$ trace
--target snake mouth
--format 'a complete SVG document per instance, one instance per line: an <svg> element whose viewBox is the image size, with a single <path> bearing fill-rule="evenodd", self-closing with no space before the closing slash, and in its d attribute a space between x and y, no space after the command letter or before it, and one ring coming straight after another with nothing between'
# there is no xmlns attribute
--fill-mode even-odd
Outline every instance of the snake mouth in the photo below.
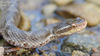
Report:
<svg viewBox="0 0 100 56"><path fill-rule="evenodd" d="M67 32L61 34L69 34L69 35L79 31L85 28L87 24L87 21L84 21L84 22L80 24L76 24L76 26L73 25L71 28L72 29Z"/></svg>
<svg viewBox="0 0 100 56"><path fill-rule="evenodd" d="M85 28L87 24L87 21L85 19L84 22L79 23L75 24L74 23L69 26L65 27L64 28L57 31L56 34L57 35L66 35L67 36L77 32ZM83 19L82 18L82 20L83 20Z"/></svg>

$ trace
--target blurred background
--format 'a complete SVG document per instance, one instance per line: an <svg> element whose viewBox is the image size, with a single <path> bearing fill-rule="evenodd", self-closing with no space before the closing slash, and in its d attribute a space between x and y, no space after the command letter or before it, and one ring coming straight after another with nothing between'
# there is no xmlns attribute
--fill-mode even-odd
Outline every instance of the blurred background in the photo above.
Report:
<svg viewBox="0 0 100 56"><path fill-rule="evenodd" d="M77 33L70 36L69 36L62 38L57 39L52 41L45 45L41 47L39 47L35 49L27 49L15 47L12 46L7 43L2 39L0 39L1 42L0 45L5 46L6 50L5 51L5 56L11 56L9 55L14 56L14 55L17 56L88 56L92 55L90 56L95 56L99 55L100 56L100 50L99 52L100 48L100 0L19 0L20 5L19 3L20 10L21 10L23 15L25 15L21 18L25 19L22 21L26 24L24 26L20 25L19 28L26 31L28 30L33 31L37 31L50 24L59 22L67 19L79 17L83 19L87 20L88 23L86 28L83 30ZM31 25L30 23L31 21Z"/></svg>

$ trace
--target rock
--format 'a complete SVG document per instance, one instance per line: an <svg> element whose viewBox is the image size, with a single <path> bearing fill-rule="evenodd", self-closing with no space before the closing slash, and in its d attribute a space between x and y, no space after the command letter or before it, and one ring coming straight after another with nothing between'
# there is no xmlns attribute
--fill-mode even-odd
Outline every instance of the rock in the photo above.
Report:
<svg viewBox="0 0 100 56"><path fill-rule="evenodd" d="M59 48L55 45L52 45L51 47L53 51L57 51L58 49Z"/></svg>
<svg viewBox="0 0 100 56"><path fill-rule="evenodd" d="M43 52L43 56L50 56L48 54L44 53Z"/></svg>
<svg viewBox="0 0 100 56"><path fill-rule="evenodd" d="M49 53L50 56L55 56L57 55L53 52Z"/></svg>
<svg viewBox="0 0 100 56"><path fill-rule="evenodd" d="M62 46L61 45L61 50L66 53L70 52L68 53L70 53L74 50L78 50L84 52L88 52L92 51L92 48L98 48L100 51L100 25L98 25L94 27L88 27L82 31L81 31L76 34L69 36L67 37L69 38L64 39Z"/></svg>
<svg viewBox="0 0 100 56"><path fill-rule="evenodd" d="M53 52L48 53L44 52L43 55L44 56L55 56L57 55Z"/></svg>
<svg viewBox="0 0 100 56"><path fill-rule="evenodd" d="M97 34L100 34L100 24L94 27L88 27L88 30L93 32Z"/></svg>
<svg viewBox="0 0 100 56"><path fill-rule="evenodd" d="M0 46L5 46L9 45L4 39L0 39Z"/></svg>
<svg viewBox="0 0 100 56"><path fill-rule="evenodd" d="M13 56L29 56L30 54L31 52L32 54L33 49L27 49L21 48L17 48L11 47L13 48L5 48L5 56L10 56L8 55Z"/></svg>
<svg viewBox="0 0 100 56"><path fill-rule="evenodd" d="M62 52L56 51L55 54L56 52L56 56L68 56L66 55L70 56L72 54L66 54Z"/></svg>
<svg viewBox="0 0 100 56"><path fill-rule="evenodd" d="M55 3L59 6L62 6L70 3L74 0L62 0L64 1L60 0L50 0L50 2Z"/></svg>
<svg viewBox="0 0 100 56"><path fill-rule="evenodd" d="M100 52L97 48L92 48L92 51L95 52Z"/></svg>
<svg viewBox="0 0 100 56"><path fill-rule="evenodd" d="M62 14L58 13L61 15L73 15L77 17L81 17L82 19L86 19L88 23L88 26L95 26L100 23L100 7L96 6L95 4L89 3L84 3L82 4L74 4L64 7L61 8L56 11L61 12L62 12Z"/></svg>
<svg viewBox="0 0 100 56"><path fill-rule="evenodd" d="M45 25L50 25L51 24L60 22L61 20L57 18L48 18L41 21L44 21Z"/></svg>
<svg viewBox="0 0 100 56"><path fill-rule="evenodd" d="M94 48L92 49L93 53L92 52L91 56L100 56L100 51L98 49Z"/></svg>
<svg viewBox="0 0 100 56"><path fill-rule="evenodd" d="M36 48L37 51L40 55L45 56L56 56L55 52L52 51L51 48L50 48L46 46L44 46Z"/></svg>
<svg viewBox="0 0 100 56"><path fill-rule="evenodd" d="M43 53L45 51L49 51L50 49L50 48L46 46L42 46L37 48L36 47L37 52L41 53L42 52Z"/></svg>
<svg viewBox="0 0 100 56"><path fill-rule="evenodd" d="M31 27L33 27L32 30L33 31L37 31L41 29L45 26L45 23L42 21L38 21L40 22L36 22L34 26Z"/></svg>
<svg viewBox="0 0 100 56"><path fill-rule="evenodd" d="M85 0L88 2L93 3L100 6L100 0Z"/></svg>
<svg viewBox="0 0 100 56"><path fill-rule="evenodd" d="M48 17L49 16L53 14L57 8L58 7L54 4L48 4L44 6L42 12L43 10L43 14Z"/></svg>
<svg viewBox="0 0 100 56"><path fill-rule="evenodd" d="M35 19L36 17L36 15L32 14L30 15L28 15L28 16L30 20L31 21Z"/></svg>
<svg viewBox="0 0 100 56"><path fill-rule="evenodd" d="M56 51L58 51L59 51L59 46L62 44L58 43L60 41L54 40L45 45L40 47L36 48L36 52L44 56L48 55L49 56L57 56L58 54L58 52L57 53L56 55Z"/></svg>
<svg viewBox="0 0 100 56"><path fill-rule="evenodd" d="M85 52L90 52L91 50L91 48L96 48L100 45L96 42L95 36L94 36L90 34L75 34L73 35L72 35L65 39L63 42L61 49L63 52L72 52L74 50L79 50Z"/></svg>
<svg viewBox="0 0 100 56"><path fill-rule="evenodd" d="M96 49L100 50L100 46Z"/></svg>
<svg viewBox="0 0 100 56"><path fill-rule="evenodd" d="M72 54L72 56L89 56L89 54L81 52L82 51L73 51Z"/></svg>
<svg viewBox="0 0 100 56"><path fill-rule="evenodd" d="M0 56L4 56L4 48L2 47L0 47Z"/></svg>
<svg viewBox="0 0 100 56"><path fill-rule="evenodd" d="M41 56L39 54L35 53L32 55L30 56Z"/></svg>
<svg viewBox="0 0 100 56"><path fill-rule="evenodd" d="M84 0L74 0L74 3L79 4L84 3L86 1Z"/></svg>
<svg viewBox="0 0 100 56"><path fill-rule="evenodd" d="M27 11L37 10L37 9L41 7L44 2L47 2L47 0L20 0L20 5L19 6L22 10Z"/></svg>
<svg viewBox="0 0 100 56"><path fill-rule="evenodd" d="M4 52L4 56L23 56L28 55L34 50L32 49L26 49L13 46L8 43L3 39L1 39L0 42L0 46L4 46L4 50L5 48ZM1 50L1 49L0 48L0 50ZM2 51L3 51L3 50L2 49ZM24 53L24 54L23 55L23 53ZM0 54L0 56L1 56L1 55Z"/></svg>
<svg viewBox="0 0 100 56"><path fill-rule="evenodd" d="M90 55L92 56L100 56L100 51L99 53L94 53Z"/></svg>
<svg viewBox="0 0 100 56"><path fill-rule="evenodd" d="M86 31L84 32L89 34L91 35L95 37L91 37L95 39L99 46L98 48L100 48L100 24L94 27L88 27Z"/></svg>
<svg viewBox="0 0 100 56"><path fill-rule="evenodd" d="M18 27L22 30L26 31L30 30L31 26L31 23L29 19L24 13L24 12L21 11L21 20Z"/></svg>
<svg viewBox="0 0 100 56"><path fill-rule="evenodd" d="M32 50L31 48L30 50L28 49L21 48L19 51L18 50L16 54L19 55L23 55L23 53L26 53L24 55L29 55L29 54Z"/></svg>

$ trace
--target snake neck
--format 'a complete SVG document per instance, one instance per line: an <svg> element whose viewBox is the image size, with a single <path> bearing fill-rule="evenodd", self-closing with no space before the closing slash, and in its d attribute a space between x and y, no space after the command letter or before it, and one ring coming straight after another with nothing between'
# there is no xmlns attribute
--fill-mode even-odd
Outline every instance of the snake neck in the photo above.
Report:
<svg viewBox="0 0 100 56"><path fill-rule="evenodd" d="M14 6L10 6L7 11L7 15L4 17L5 21L5 25L2 31L3 38L9 43L12 45L25 48L34 48L39 47L44 45L50 41L56 38L63 37L63 35L65 36L70 33L71 33L71 34L76 32L82 29L85 28L86 24L87 23L83 21L85 20L79 19L73 20L75 19L68 21L70 20L68 20L64 22L52 24L47 26L40 30L36 32L30 32L24 31L18 28L17 26L20 21L20 12L18 8L18 5L17 0L12 0L17 3L14 3ZM73 24L75 25L71 24L74 22L78 24ZM82 28L79 28L79 26L82 26ZM67 21L67 25L66 23ZM75 26L76 25L78 26ZM78 30L77 29L78 27Z"/></svg>
<svg viewBox="0 0 100 56"><path fill-rule="evenodd" d="M20 19L20 15L17 4L14 5L16 6L12 6L8 9L7 14L5 17L6 21L5 19L5 26L3 30L2 31L3 38L9 43L12 45L25 48L34 48L44 45L50 41L53 40L49 38L52 37L52 30L55 25L56 24L50 25L36 32L29 32L23 31L17 27L18 24Z"/></svg>

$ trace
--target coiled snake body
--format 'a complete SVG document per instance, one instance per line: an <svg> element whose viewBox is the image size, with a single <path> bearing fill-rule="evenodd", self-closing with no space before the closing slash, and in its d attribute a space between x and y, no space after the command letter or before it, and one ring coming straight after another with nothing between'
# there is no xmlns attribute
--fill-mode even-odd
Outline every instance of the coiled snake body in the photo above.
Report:
<svg viewBox="0 0 100 56"><path fill-rule="evenodd" d="M3 18L4 20L5 21L1 24L0 25L0 26L4 26L2 27L0 27L0 30L2 31L0 31L3 36L4 39L9 43L15 46L26 48L34 48L44 45L50 41L54 39L59 38L70 35L85 28L87 24L88 23L84 20L79 18L73 19L69 19L65 21L62 22L49 25L40 30L36 32L32 32L22 31L21 29L17 28L17 26L20 20L20 12L18 8L18 5L17 0L8 0L12 2L13 1L17 3L14 3L14 6L10 6L7 8L4 9L7 11L3 11L2 15L3 15L0 20L0 22ZM3 13L5 12L6 14L4 15ZM1 10L2 12L2 9Z"/></svg>

